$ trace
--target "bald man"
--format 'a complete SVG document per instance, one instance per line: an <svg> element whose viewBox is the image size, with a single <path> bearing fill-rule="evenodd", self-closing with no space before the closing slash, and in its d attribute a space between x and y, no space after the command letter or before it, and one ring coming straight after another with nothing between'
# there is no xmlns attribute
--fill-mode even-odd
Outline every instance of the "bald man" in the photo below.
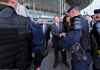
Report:
<svg viewBox="0 0 100 70"><path fill-rule="evenodd" d="M15 10L16 10L17 6L18 0L0 0L0 56L3 56L1 57L0 58L0 69L11 69L26 70L28 67L29 69L30 63L32 59L31 50L34 53L36 53L36 57L35 59L36 65L36 69L38 70L40 66L43 59L44 58L40 59L37 58L41 58L39 56L39 52L41 47L43 43L43 39L42 32L41 32L36 24L28 18L18 15L17 14Z"/></svg>
<svg viewBox="0 0 100 70"><path fill-rule="evenodd" d="M59 18L57 16L55 17L54 18L55 23L51 25L51 32L53 36L52 41L54 45L54 47L55 59L54 68L56 68L58 64L58 51L60 50L58 46L58 43L60 39L66 35L66 33L64 33L64 29L63 24L59 22ZM70 68L69 64L66 62L66 50L62 51L61 50L62 57L62 61L66 66L66 67Z"/></svg>

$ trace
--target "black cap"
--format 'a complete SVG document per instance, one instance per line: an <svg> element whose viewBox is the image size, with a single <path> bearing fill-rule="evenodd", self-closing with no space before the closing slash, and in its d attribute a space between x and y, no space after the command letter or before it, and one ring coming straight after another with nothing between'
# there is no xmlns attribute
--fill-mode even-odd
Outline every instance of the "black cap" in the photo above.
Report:
<svg viewBox="0 0 100 70"><path fill-rule="evenodd" d="M92 20L94 16L95 15L91 15Z"/></svg>
<svg viewBox="0 0 100 70"><path fill-rule="evenodd" d="M67 12L69 12L74 8L79 7L80 3L77 3L77 4L71 7Z"/></svg>
<svg viewBox="0 0 100 70"><path fill-rule="evenodd" d="M94 12L94 14L96 14L100 13L100 9L95 9Z"/></svg>
<svg viewBox="0 0 100 70"><path fill-rule="evenodd" d="M32 19L35 21L36 21L39 19L37 18Z"/></svg>

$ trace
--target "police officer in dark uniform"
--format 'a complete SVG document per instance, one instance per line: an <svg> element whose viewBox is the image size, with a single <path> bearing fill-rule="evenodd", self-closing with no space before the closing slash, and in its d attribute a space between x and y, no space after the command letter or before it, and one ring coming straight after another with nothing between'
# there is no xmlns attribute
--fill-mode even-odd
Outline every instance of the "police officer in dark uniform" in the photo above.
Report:
<svg viewBox="0 0 100 70"><path fill-rule="evenodd" d="M13 69L26 70L30 65L30 63L32 59L31 50L33 53L37 53L37 55L35 56L37 56L35 60L37 68L40 67L41 63L43 59L42 57L41 61L39 57L40 55L40 50L43 43L43 37L41 32L36 24L28 18L18 15L15 10L16 10L17 6L18 0L0 0L0 69Z"/></svg>
<svg viewBox="0 0 100 70"><path fill-rule="evenodd" d="M94 49L96 49L91 51L94 52L96 57L94 57L93 55L93 70L100 70L100 9L96 9L95 11L94 9L94 15L96 23L93 25L93 29L91 33L92 35L93 33L93 37L94 36L98 46L97 45L97 49L94 45ZM95 50L96 50L96 51L95 52ZM97 55L98 56L96 56L96 55Z"/></svg>
<svg viewBox="0 0 100 70"><path fill-rule="evenodd" d="M38 22L38 18L34 18L33 20L35 21L33 21L36 25L37 23L38 28L41 29L40 26L40 24Z"/></svg>
<svg viewBox="0 0 100 70"><path fill-rule="evenodd" d="M93 24L94 26L95 20L94 15L91 16L92 20L90 23L91 31L93 28Z"/></svg>
<svg viewBox="0 0 100 70"><path fill-rule="evenodd" d="M33 22L37 24L38 24L37 21L38 23L38 18L34 18L33 20L35 20Z"/></svg>
<svg viewBox="0 0 100 70"><path fill-rule="evenodd" d="M70 30L66 35L66 36L59 41L59 44L58 44L61 49L63 49L64 52L65 49L63 48L69 49L67 50L71 51L72 55L72 60L71 64L72 66L72 70L89 70L89 66L91 62L92 58L90 54L89 50L91 50L89 38L89 29L87 20L85 18L84 19L80 13L80 9L79 4L75 4L77 5L72 6L68 11L70 15L71 19L71 26Z"/></svg>

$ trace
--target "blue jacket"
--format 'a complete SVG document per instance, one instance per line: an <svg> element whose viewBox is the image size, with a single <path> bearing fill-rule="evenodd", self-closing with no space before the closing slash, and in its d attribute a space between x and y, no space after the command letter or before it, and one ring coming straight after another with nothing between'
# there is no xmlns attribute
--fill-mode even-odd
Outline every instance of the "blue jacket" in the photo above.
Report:
<svg viewBox="0 0 100 70"><path fill-rule="evenodd" d="M76 43L77 41L78 43L83 33L83 31L81 30L73 30L75 31L71 31L67 33L65 37L60 40L58 46L62 49L64 49ZM83 21L83 29L85 32L86 24L86 23L81 14L77 16L80 16ZM87 48L83 48L86 49L87 51Z"/></svg>
<svg viewBox="0 0 100 70"><path fill-rule="evenodd" d="M50 25L48 24L46 24L45 34L45 38L47 42L50 38ZM43 34L43 25L40 25L40 27Z"/></svg>
<svg viewBox="0 0 100 70"><path fill-rule="evenodd" d="M33 53L38 53L39 50L43 43L43 37L42 33L38 27L34 22L30 20L29 23L29 29L28 36L28 40L31 44L32 49Z"/></svg>

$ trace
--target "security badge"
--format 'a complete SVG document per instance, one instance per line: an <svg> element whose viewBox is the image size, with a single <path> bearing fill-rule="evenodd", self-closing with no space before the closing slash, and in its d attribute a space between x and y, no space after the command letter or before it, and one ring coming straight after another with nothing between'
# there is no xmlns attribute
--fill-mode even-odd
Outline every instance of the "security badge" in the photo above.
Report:
<svg viewBox="0 0 100 70"><path fill-rule="evenodd" d="M35 21L36 21L39 19L37 18L32 19Z"/></svg>
<svg viewBox="0 0 100 70"><path fill-rule="evenodd" d="M36 18L33 20L38 20Z"/></svg>
<svg viewBox="0 0 100 70"><path fill-rule="evenodd" d="M79 48L79 47L77 42L76 41L77 49L78 52Z"/></svg>
<svg viewBox="0 0 100 70"><path fill-rule="evenodd" d="M100 54L100 50L98 50L99 55Z"/></svg>
<svg viewBox="0 0 100 70"><path fill-rule="evenodd" d="M79 47L77 42L76 41L77 49L78 52L79 48ZM100 50L98 50L99 55L100 54Z"/></svg>
<svg viewBox="0 0 100 70"><path fill-rule="evenodd" d="M77 42L76 41L77 49L78 52L79 48L79 47ZM98 50L99 55L100 54L100 50Z"/></svg>

